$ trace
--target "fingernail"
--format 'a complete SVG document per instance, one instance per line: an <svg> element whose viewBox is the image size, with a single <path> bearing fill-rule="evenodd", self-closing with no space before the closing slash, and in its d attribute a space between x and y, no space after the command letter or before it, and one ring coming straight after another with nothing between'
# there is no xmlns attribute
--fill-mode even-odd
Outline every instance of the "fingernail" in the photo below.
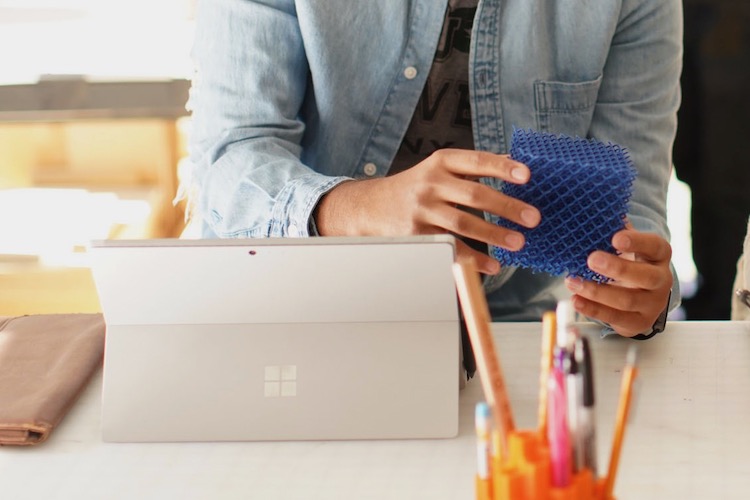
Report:
<svg viewBox="0 0 750 500"><path fill-rule="evenodd" d="M524 243L524 237L519 234L515 233L511 233L505 236L505 242L509 247L514 248L520 248Z"/></svg>
<svg viewBox="0 0 750 500"><path fill-rule="evenodd" d="M625 251L629 249L631 245L631 241L630 237L622 235L617 235L614 242L613 240L613 245L620 250Z"/></svg>
<svg viewBox="0 0 750 500"><path fill-rule="evenodd" d="M530 173L527 167L523 166L516 166L511 171L511 177L516 180L523 181L529 180Z"/></svg>
<svg viewBox="0 0 750 500"><path fill-rule="evenodd" d="M493 261L486 263L483 268L483 272L486 274L493 275L497 274L500 270L500 263L496 261Z"/></svg>
<svg viewBox="0 0 750 500"><path fill-rule="evenodd" d="M571 301L573 306L576 311L580 312L580 309L583 303L581 298L579 296L575 296L571 298Z"/></svg>
<svg viewBox="0 0 750 500"><path fill-rule="evenodd" d="M529 227L535 227L540 221L540 215L538 210L527 208L523 209L520 215L523 222Z"/></svg>
<svg viewBox="0 0 750 500"><path fill-rule="evenodd" d="M565 283L568 289L573 292L576 293L580 291L583 287L583 285L582 280L581 280L577 278L566 278Z"/></svg>
<svg viewBox="0 0 750 500"><path fill-rule="evenodd" d="M589 267L592 268L604 269L606 266L606 259L602 255L594 254L589 257Z"/></svg>

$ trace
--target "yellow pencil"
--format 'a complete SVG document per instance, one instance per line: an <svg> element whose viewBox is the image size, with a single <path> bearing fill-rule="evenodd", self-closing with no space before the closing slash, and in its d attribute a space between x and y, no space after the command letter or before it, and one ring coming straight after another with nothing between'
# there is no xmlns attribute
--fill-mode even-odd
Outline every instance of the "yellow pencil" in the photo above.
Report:
<svg viewBox="0 0 750 500"><path fill-rule="evenodd" d="M542 348L540 378L538 419L540 436L546 443L547 437L548 388L549 375L552 366L553 356L553 351L556 341L556 311L548 311L543 314L542 320L543 326Z"/></svg>
<svg viewBox="0 0 750 500"><path fill-rule="evenodd" d="M499 432L501 451L502 456L507 456L508 447L507 442L509 433L515 430L512 412L508 398L503 376L491 333L489 310L481 283L473 260L465 263L454 263L453 271L459 297L465 319L470 341L475 353L478 371L488 405L492 411L496 427Z"/></svg>
<svg viewBox="0 0 750 500"><path fill-rule="evenodd" d="M634 382L638 371L636 365L637 350L635 346L631 346L627 356L627 360L622 379L620 398L616 423L611 453L604 491L603 499L608 500L612 497L625 429L627 422L630 409Z"/></svg>

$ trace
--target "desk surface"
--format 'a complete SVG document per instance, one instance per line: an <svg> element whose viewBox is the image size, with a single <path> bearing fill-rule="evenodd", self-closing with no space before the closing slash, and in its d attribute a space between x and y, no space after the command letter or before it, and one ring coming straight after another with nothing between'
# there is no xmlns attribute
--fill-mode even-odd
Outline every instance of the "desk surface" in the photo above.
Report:
<svg viewBox="0 0 750 500"><path fill-rule="evenodd" d="M1 497L18 500L57 499L298 499L472 499L475 452L473 425L474 404L483 397L478 379L470 382L460 395L460 436L454 439L436 440L332 442L117 444L101 443L99 418L101 379L97 377L47 443L34 448L0 448ZM630 426L627 430L615 492L619 499L709 498L714 499L745 498L750 488L750 322L694 322L671 323L667 332L639 345L640 384ZM539 323L493 325L518 427L535 427L540 337ZM622 367L629 341L617 337L592 342L597 381L600 469L607 467ZM588 325L583 331L595 333Z"/></svg>

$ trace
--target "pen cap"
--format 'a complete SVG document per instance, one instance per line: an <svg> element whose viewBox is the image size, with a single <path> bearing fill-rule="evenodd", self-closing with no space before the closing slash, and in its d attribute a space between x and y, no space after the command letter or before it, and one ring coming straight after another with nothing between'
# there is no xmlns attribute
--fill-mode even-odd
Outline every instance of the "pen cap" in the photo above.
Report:
<svg viewBox="0 0 750 500"><path fill-rule="evenodd" d="M595 394L594 383L593 364L588 337L582 336L576 341L575 348L575 356L578 367L583 376L583 405L587 407L593 406L595 402Z"/></svg>
<svg viewBox="0 0 750 500"><path fill-rule="evenodd" d="M572 303L570 300L562 300L557 303L556 312L557 334L557 345L564 348L569 348L574 341L570 332L571 326L576 320L576 313Z"/></svg>
<svg viewBox="0 0 750 500"><path fill-rule="evenodd" d="M638 405L641 383L641 379L637 377L638 367L638 348L634 345L629 348L626 359L626 366L630 368L633 372L633 378L630 401L630 405L627 422L629 424L635 420L638 412Z"/></svg>
<svg viewBox="0 0 750 500"><path fill-rule="evenodd" d="M489 435L489 432L491 424L491 411L488 404L485 402L477 402L475 409L475 426L477 434L478 435L486 433Z"/></svg>
<svg viewBox="0 0 750 500"><path fill-rule="evenodd" d="M484 402L480 402L476 404L475 415L475 425L477 440L477 478L483 480L489 480L491 473L491 463L490 459L491 453L491 412L489 406Z"/></svg>

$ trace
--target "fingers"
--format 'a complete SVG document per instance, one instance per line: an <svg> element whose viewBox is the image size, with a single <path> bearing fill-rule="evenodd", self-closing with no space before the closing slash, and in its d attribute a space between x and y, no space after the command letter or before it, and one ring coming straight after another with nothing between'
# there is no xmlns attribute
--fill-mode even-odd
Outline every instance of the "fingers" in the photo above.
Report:
<svg viewBox="0 0 750 500"><path fill-rule="evenodd" d="M469 259L473 260L478 271L484 274L493 275L497 274L500 270L500 264L498 261L486 254L473 249L463 241L457 239L457 260Z"/></svg>
<svg viewBox="0 0 750 500"><path fill-rule="evenodd" d="M672 278L671 272L668 265L668 261L661 261L658 266L651 262L633 261L601 251L594 251L587 260L587 265L591 270L615 281L622 286L651 290L662 289Z"/></svg>
<svg viewBox="0 0 750 500"><path fill-rule="evenodd" d="M575 310L586 316L600 320L608 324L619 334L629 336L647 332L666 305L668 300L670 287L653 290L647 290L625 287L614 284L602 284L584 281L578 278L567 278L565 282L569 290L574 294L572 299Z"/></svg>
<svg viewBox="0 0 750 500"><path fill-rule="evenodd" d="M615 255L600 251L592 252L587 261L588 267L593 271L612 279L611 283L603 284L570 278L566 279L566 286L574 295L572 300L576 310L585 315L607 323L618 333L625 336L631 336L649 331L655 320L667 304L673 278L669 265L671 250L669 243L658 235L643 233L630 229L626 229L617 233L613 238L613 246L623 254Z"/></svg>
<svg viewBox="0 0 750 500"><path fill-rule="evenodd" d="M525 239L522 234L499 226L459 208L447 204L438 206L428 212L424 216L427 223L450 233L484 242L493 245L505 248L512 251L521 249L525 243Z"/></svg>
<svg viewBox="0 0 750 500"><path fill-rule="evenodd" d="M538 209L515 198L510 197L490 187L477 182L466 180L458 180L458 181L440 186L441 196L448 201L455 204L495 214L520 225L530 228L536 227L541 222L541 215Z"/></svg>
<svg viewBox="0 0 750 500"><path fill-rule="evenodd" d="M619 334L623 336L630 337L648 331L656 318L648 319L646 314L636 311L625 311L607 306L578 295L572 296L572 302L575 310L584 315L591 318L595 318L608 324Z"/></svg>
<svg viewBox="0 0 750 500"><path fill-rule="evenodd" d="M527 166L512 160L507 156L478 151L442 149L436 152L415 168L400 174L408 178L411 188L407 195L415 209L413 219L419 226L433 226L457 235L471 238L513 251L521 248L525 242L524 237L518 232L490 223L479 217L468 215L466 211L459 210L458 206L491 213L525 227L536 227L541 219L541 214L535 207L470 179L481 177L495 177L509 182L526 183L531 175Z"/></svg>
<svg viewBox="0 0 750 500"><path fill-rule="evenodd" d="M622 286L618 284L604 284L583 280L579 278L566 278L565 283L568 289L575 294L591 302L618 312L635 311L639 312L651 310L662 294L662 288L651 290L646 290ZM664 308L662 303L659 312Z"/></svg>
<svg viewBox="0 0 750 500"><path fill-rule="evenodd" d="M620 231L615 234L612 240L613 246L619 251L625 253L634 253L638 259L656 263L671 260L671 247L668 242L656 234L640 232L633 229L626 229Z"/></svg>
<svg viewBox="0 0 750 500"><path fill-rule="evenodd" d="M492 176L511 182L521 183L528 181L530 174L528 167L505 156L486 152L444 149L435 153L428 159L439 167L420 184L418 190L419 205L433 207L433 211L424 215L427 222L455 234L471 238L511 250L519 250L525 242L524 237L518 232L492 224L480 218L470 216L454 207L456 205L490 213L529 228L537 226L541 220L541 215L538 209L517 199L508 196L491 187L466 178ZM452 174L451 182L446 182L440 172ZM442 206L436 206L430 202L437 199L446 203Z"/></svg>
<svg viewBox="0 0 750 500"><path fill-rule="evenodd" d="M501 155L482 151L451 149L441 149L430 155L429 160L442 165L454 174L467 177L495 177L505 181L518 184L527 182L531 174L527 166L513 160L507 155Z"/></svg>

